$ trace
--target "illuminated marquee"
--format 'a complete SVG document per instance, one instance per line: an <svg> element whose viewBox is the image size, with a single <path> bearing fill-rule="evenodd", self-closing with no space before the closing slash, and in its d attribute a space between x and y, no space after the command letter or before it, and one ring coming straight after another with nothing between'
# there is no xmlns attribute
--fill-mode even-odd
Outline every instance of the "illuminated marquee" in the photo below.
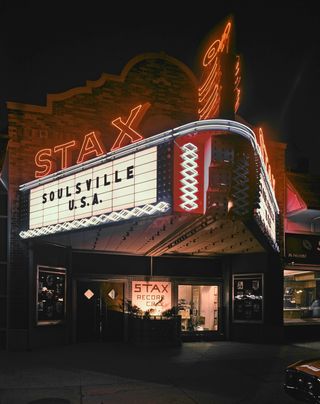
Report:
<svg viewBox="0 0 320 404"><path fill-rule="evenodd" d="M255 212L265 231L268 235L274 244L276 244L276 228L277 224L276 219L276 212L272 200L272 196L267 186L266 179L260 174L260 193L259 208L255 210Z"/></svg>
<svg viewBox="0 0 320 404"><path fill-rule="evenodd" d="M207 192L210 187L209 174L212 158L212 137L217 131L219 135L225 132L239 135L250 143L258 159L260 167L260 206L255 212L256 216L264 226L271 238L275 240L276 221L279 211L269 175L270 169L266 167L263 149L259 146L256 134L248 127L239 122L220 119L193 122L158 134L138 142L125 146L98 159L92 160L20 186L22 206L22 212L26 212L21 221L22 230L19 236L26 238L95 226L155 214L167 214L171 211L198 214L205 214L207 210ZM138 167L137 160L143 157L145 161L143 165L145 169L141 171L141 182L137 181L138 177ZM144 199L139 197L144 193Z"/></svg>
<svg viewBox="0 0 320 404"><path fill-rule="evenodd" d="M262 128L259 128L258 133L259 133L258 138L258 142L260 147L262 158L266 168L267 173L269 177L273 189L275 189L275 179L273 174L272 173L268 155L264 139L264 136Z"/></svg>
<svg viewBox="0 0 320 404"><path fill-rule="evenodd" d="M23 238L37 235L53 233L57 231L70 230L83 227L117 221L165 211L169 209L169 203L162 203L157 200L158 177L157 170L158 152L157 147L152 147L115 160L92 167L33 188L30 190L29 203L29 230L20 233Z"/></svg>
<svg viewBox="0 0 320 404"><path fill-rule="evenodd" d="M274 203L274 193L276 181L272 173L269 159L266 147L262 128L258 128L258 136L255 132L255 135L259 148L261 160L261 165L265 167L260 173L260 181L259 179L260 189L259 208L255 210L255 214L263 229L275 245L277 244L277 236L276 232L277 228L277 210Z"/></svg>

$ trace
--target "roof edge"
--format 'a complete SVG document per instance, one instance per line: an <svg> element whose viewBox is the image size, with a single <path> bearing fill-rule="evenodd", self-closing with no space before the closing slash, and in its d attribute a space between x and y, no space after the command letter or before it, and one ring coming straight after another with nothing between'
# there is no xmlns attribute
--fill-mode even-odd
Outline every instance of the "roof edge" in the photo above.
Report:
<svg viewBox="0 0 320 404"><path fill-rule="evenodd" d="M47 94L47 101L45 106L41 105L27 104L7 101L6 105L8 110L16 110L26 112L42 113L47 114L52 114L53 110L53 103L55 102L62 101L77 95L84 94L91 94L93 89L101 87L108 81L124 82L129 72L133 67L136 64L143 60L159 58L166 60L178 66L189 78L195 87L196 89L198 85L198 81L195 75L187 65L177 59L162 52L157 53L147 53L136 56L129 60L121 71L120 75L116 75L107 73L103 73L99 79L93 81L87 80L85 86L77 87L68 90L60 93Z"/></svg>

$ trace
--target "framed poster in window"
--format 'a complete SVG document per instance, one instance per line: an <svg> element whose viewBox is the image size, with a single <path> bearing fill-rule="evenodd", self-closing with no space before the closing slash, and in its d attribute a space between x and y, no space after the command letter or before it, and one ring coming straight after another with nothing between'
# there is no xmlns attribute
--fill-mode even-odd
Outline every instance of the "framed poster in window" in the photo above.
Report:
<svg viewBox="0 0 320 404"><path fill-rule="evenodd" d="M233 322L252 323L262 323L264 314L264 303L263 280L263 274L237 274L233 275L233 295L232 308Z"/></svg>
<svg viewBox="0 0 320 404"><path fill-rule="evenodd" d="M66 305L66 268L59 268L43 266L37 266L37 294L36 321L37 325L43 325L58 324L65 321Z"/></svg>

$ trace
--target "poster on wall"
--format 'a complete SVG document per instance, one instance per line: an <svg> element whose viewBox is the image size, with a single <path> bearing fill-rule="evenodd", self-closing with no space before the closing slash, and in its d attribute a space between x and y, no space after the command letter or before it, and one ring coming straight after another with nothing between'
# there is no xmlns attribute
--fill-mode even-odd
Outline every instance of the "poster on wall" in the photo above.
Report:
<svg viewBox="0 0 320 404"><path fill-rule="evenodd" d="M36 313L37 325L57 324L65 321L65 317L66 276L66 268L57 268L41 266L38 266L37 287L37 304Z"/></svg>
<svg viewBox="0 0 320 404"><path fill-rule="evenodd" d="M233 322L238 322L259 323L263 322L263 274L238 274L233 276Z"/></svg>

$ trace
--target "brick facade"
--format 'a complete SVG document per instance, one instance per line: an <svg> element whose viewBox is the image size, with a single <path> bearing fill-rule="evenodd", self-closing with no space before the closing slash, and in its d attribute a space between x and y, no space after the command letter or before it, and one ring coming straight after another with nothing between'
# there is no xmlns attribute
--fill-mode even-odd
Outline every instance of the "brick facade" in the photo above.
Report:
<svg viewBox="0 0 320 404"><path fill-rule="evenodd" d="M10 188L9 203L10 209L9 216L11 224L9 231L10 236L9 283L9 309L8 328L13 335L11 339L21 346L26 345L28 324L28 283L29 254L28 249L32 242L22 241L19 235L20 227L19 216L20 206L18 189L20 185L34 179L35 166L34 157L40 149L53 147L74 139L81 143L85 135L93 131L100 135L102 142L108 152L120 130L111 125L111 121L119 116L126 120L132 108L142 103L149 102L151 106L145 115L139 127L139 131L143 136L147 137L197 119L197 82L191 70L179 61L163 54L147 54L132 59L123 70L120 76L103 74L99 80L87 82L85 87L72 89L61 94L49 95L46 106L37 106L8 103L9 140L9 180ZM56 169L61 169L60 160L57 154ZM73 164L77 157L78 149L73 155Z"/></svg>
<svg viewBox="0 0 320 404"><path fill-rule="evenodd" d="M73 152L70 165L75 164L84 136L93 131L98 135L108 153L120 131L110 123L119 116L124 122L128 119L131 110L139 104L150 103L150 107L146 112L137 129L145 138L198 119L197 79L187 66L171 57L161 54L147 54L132 59L125 67L119 76L103 74L99 80L87 82L86 86L69 90L62 94L48 95L47 106L38 106L8 103L9 139L8 153L9 159L9 210L8 219L10 223L9 236L8 325L8 349L14 349L31 347L41 343L45 334L44 328L38 327L36 336L34 332L35 327L34 316L36 297L35 277L36 272L35 263L68 268L68 262L72 261L71 253L67 247L62 253L56 245L43 249L38 240L23 241L19 235L21 228L20 218L22 207L19 192L19 186L34 179L36 167L34 158L39 149L50 148L75 140L80 144ZM268 153L276 180L276 194L282 213L284 205L284 196L285 166L284 161L285 147L278 144L267 144ZM282 285L278 269L278 264L275 259L270 265L274 272L268 282L277 284L279 290L277 302L282 300ZM67 329L65 334L59 333L62 329L57 326L50 337L63 342L65 337L71 334ZM55 160L54 172L61 169L61 154L52 152ZM234 261L235 271L251 266L251 256L245 257L247 263L238 267ZM225 288L226 307L231 307L229 291L227 282ZM71 287L67 298L71 302ZM278 317L274 323L270 316L270 324L278 323ZM71 269L68 274L71 281ZM71 326L69 321L67 327Z"/></svg>

